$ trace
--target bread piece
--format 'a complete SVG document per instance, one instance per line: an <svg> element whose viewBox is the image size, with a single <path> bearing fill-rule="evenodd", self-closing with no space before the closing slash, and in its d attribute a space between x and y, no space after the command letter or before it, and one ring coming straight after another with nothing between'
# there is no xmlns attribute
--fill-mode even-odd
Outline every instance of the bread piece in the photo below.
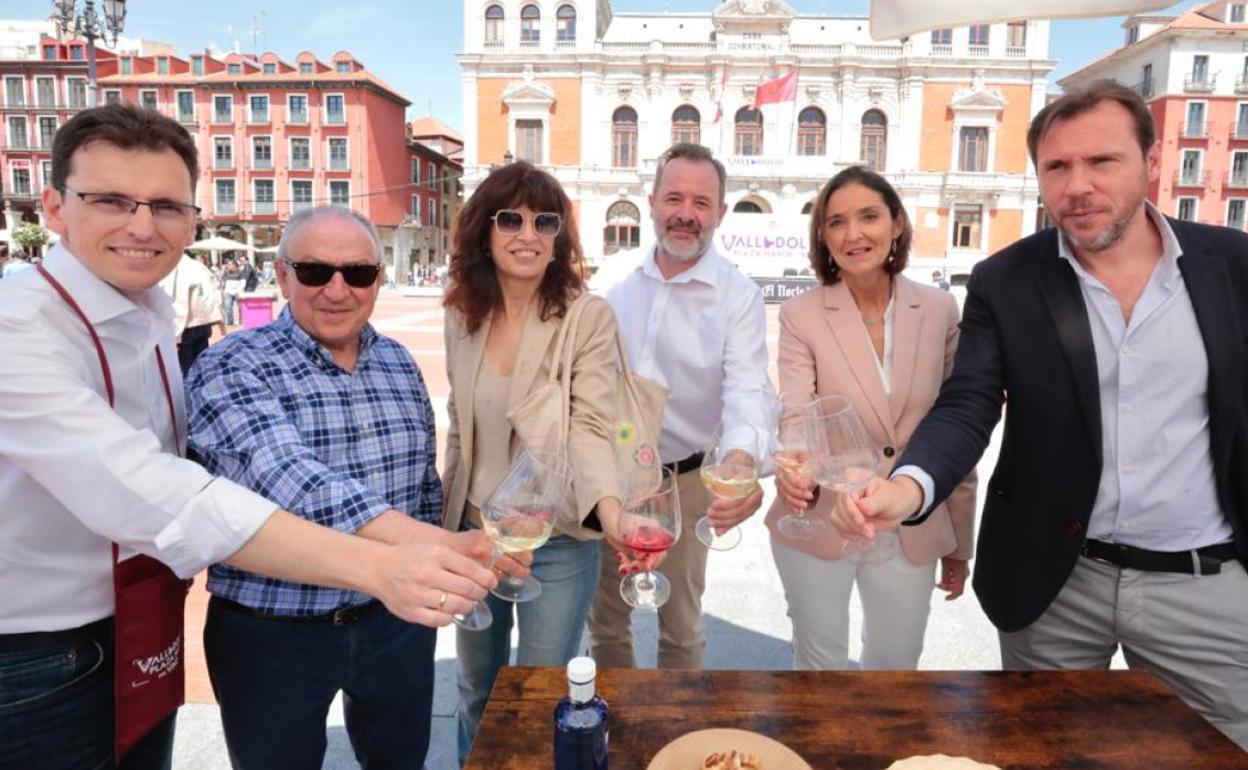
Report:
<svg viewBox="0 0 1248 770"><path fill-rule="evenodd" d="M758 757L732 750L726 753L713 753L707 756L703 763L701 770L762 770L762 764Z"/></svg>

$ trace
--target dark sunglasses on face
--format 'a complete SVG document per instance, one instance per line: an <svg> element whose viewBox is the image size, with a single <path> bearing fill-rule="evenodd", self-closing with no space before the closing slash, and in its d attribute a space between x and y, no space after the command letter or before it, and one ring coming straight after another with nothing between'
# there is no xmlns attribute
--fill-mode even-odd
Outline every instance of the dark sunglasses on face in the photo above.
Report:
<svg viewBox="0 0 1248 770"><path fill-rule="evenodd" d="M525 219L524 214L519 211L508 209L499 209L492 218L496 227L500 233L507 235L517 234L522 230ZM532 220L532 226L535 233L541 236L548 237L556 236L561 230L561 217L558 213L550 212L541 212L533 215Z"/></svg>
<svg viewBox="0 0 1248 770"><path fill-rule="evenodd" d="M348 285L355 288L369 288L375 284L381 269L380 265L372 264L359 264L342 266L316 262L298 262L283 260L294 272L299 284L310 287L320 287L329 283L336 272L340 272Z"/></svg>

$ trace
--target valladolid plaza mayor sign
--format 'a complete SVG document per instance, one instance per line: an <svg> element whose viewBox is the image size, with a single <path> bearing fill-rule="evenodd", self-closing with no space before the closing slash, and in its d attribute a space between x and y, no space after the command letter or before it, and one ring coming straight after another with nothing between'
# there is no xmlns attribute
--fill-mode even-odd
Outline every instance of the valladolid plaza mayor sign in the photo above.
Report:
<svg viewBox="0 0 1248 770"><path fill-rule="evenodd" d="M718 252L758 283L767 302L779 302L797 295L816 283L809 269L809 217L730 212L715 233L715 242Z"/></svg>

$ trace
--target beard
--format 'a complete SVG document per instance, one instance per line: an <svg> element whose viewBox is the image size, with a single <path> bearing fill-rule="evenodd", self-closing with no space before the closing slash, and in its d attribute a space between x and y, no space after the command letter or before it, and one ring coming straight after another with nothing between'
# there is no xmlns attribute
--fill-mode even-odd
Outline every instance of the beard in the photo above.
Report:
<svg viewBox="0 0 1248 770"><path fill-rule="evenodd" d="M1068 207L1057 219L1057 225L1069 243L1079 251L1085 253L1098 253L1108 250L1120 242L1125 235L1134 217L1146 198L1146 185L1141 187L1139 192L1122 211L1121 215L1115 218L1101 231L1089 237L1079 235L1063 225L1065 214L1073 209L1077 210L1091 208L1090 203L1084 199L1078 199Z"/></svg>
<svg viewBox="0 0 1248 770"><path fill-rule="evenodd" d="M696 222L686 221L674 217L665 222L652 219L659 246L665 256L681 262L690 262L698 259L706 253L709 248L714 230L705 230L700 228ZM694 234L693 242L678 241L668 236L668 230L675 228L681 228Z"/></svg>

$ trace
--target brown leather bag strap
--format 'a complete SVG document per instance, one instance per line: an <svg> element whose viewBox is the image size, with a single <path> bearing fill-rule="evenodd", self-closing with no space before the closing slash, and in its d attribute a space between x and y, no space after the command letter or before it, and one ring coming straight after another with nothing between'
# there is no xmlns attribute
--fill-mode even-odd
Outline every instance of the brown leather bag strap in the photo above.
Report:
<svg viewBox="0 0 1248 770"><path fill-rule="evenodd" d="M115 395L110 366L104 349L96 331L78 304L64 287L40 264L35 267L43 277L59 295L79 318L86 328L96 349L104 380L108 400L110 407L115 407Z"/></svg>

